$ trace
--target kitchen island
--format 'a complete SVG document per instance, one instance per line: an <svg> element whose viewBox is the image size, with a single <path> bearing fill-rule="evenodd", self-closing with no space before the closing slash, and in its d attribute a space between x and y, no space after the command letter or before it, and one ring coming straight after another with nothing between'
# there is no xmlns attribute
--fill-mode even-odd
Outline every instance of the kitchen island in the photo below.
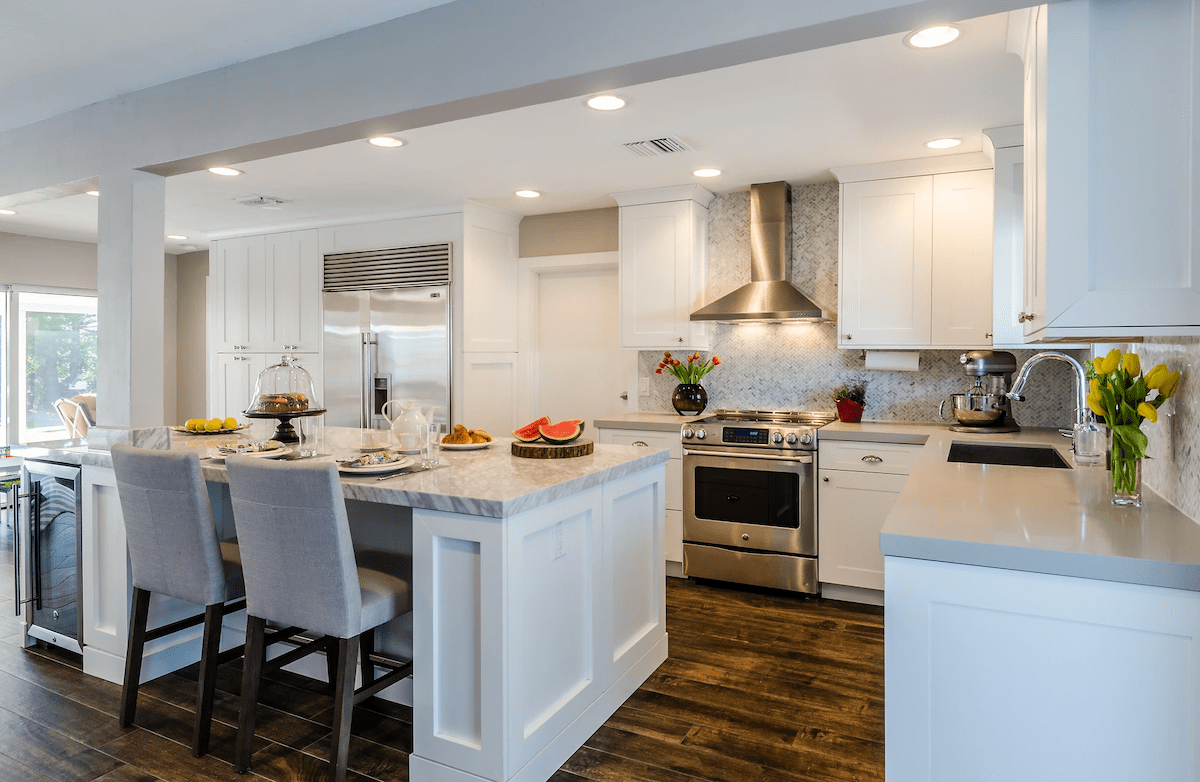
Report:
<svg viewBox="0 0 1200 782"><path fill-rule="evenodd" d="M412 780L547 780L666 658L664 559L664 468L667 452L598 444L593 455L574 459L530 460L512 457L508 440L499 440L486 450L443 452L439 469L379 482L373 474L342 479L355 544L412 554L413 567L412 658L413 749L409 769ZM123 525L107 450L51 449L45 456L83 464L84 670L118 682L123 672L129 587ZM198 660L198 636L147 648L144 680ZM203 467L217 521L227 536L232 530L224 463L207 458ZM358 452L359 431L327 428L324 450L340 458ZM151 626L194 612L193 607L163 599L152 605ZM206 436L173 434L170 449L197 449L206 457L217 440ZM385 652L403 651L405 634L390 626L380 633ZM222 646L240 642L239 615L231 616ZM257 423L240 439L264 439L271 428Z"/></svg>
<svg viewBox="0 0 1200 782"><path fill-rule="evenodd" d="M1047 429L999 435L960 434L939 426L863 423L833 425L822 437L925 444L883 527L879 542L885 559L886 760L889 780L966 780L981 779L1200 780L1200 525L1148 490L1143 508L1116 508L1109 503L1108 474L1103 467L1059 469L947 462L951 442L1044 446L1057 449L1070 465L1070 441Z"/></svg>

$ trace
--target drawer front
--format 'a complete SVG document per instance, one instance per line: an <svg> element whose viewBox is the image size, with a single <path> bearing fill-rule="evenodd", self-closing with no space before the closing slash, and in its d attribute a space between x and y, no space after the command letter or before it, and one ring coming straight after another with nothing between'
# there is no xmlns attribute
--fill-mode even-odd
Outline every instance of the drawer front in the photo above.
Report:
<svg viewBox="0 0 1200 782"><path fill-rule="evenodd" d="M643 444L655 450L670 449L670 459L682 459L682 446L679 432L669 432L616 429L600 429L599 434L599 442L609 444L628 445Z"/></svg>
<svg viewBox="0 0 1200 782"><path fill-rule="evenodd" d="M834 469L908 475L916 461L920 452L924 446L920 445L851 441L824 441L819 444L818 462L820 469Z"/></svg>

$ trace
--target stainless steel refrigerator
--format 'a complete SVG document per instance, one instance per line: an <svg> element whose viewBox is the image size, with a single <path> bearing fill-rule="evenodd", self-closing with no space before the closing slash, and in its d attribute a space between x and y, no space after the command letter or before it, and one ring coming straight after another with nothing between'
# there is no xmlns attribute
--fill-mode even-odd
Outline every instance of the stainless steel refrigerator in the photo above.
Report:
<svg viewBox="0 0 1200 782"><path fill-rule="evenodd" d="M324 396L326 425L377 429L389 426L380 411L389 399L414 400L425 414L434 406L438 408L429 422L442 424L445 431L451 419L451 320L449 285L324 292ZM398 404L387 409L391 417L400 411Z"/></svg>

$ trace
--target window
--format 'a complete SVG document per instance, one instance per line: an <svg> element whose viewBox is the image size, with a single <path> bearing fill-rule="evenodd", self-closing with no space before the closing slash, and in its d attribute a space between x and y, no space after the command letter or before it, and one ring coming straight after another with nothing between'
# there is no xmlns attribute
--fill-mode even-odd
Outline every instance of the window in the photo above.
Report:
<svg viewBox="0 0 1200 782"><path fill-rule="evenodd" d="M83 394L94 394L96 390L97 320L97 300L95 296L54 294L18 291L11 294L15 301L9 312L15 312L14 322L18 332L15 339L16 365L11 367L7 377L16 383L9 400L16 415L17 440L23 444L68 438L67 430L55 407L55 401Z"/></svg>

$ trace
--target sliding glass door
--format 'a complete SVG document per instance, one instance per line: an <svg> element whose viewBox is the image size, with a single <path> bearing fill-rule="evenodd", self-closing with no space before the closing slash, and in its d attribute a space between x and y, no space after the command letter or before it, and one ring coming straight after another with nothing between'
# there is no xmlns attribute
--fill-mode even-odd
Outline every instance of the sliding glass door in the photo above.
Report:
<svg viewBox="0 0 1200 782"><path fill-rule="evenodd" d="M14 406L17 441L23 443L40 442L71 437L56 407L56 401L96 392L97 318L97 298L92 296L13 291L14 302L8 311L13 314L17 331L15 342L16 360L7 377L16 385L9 399Z"/></svg>

